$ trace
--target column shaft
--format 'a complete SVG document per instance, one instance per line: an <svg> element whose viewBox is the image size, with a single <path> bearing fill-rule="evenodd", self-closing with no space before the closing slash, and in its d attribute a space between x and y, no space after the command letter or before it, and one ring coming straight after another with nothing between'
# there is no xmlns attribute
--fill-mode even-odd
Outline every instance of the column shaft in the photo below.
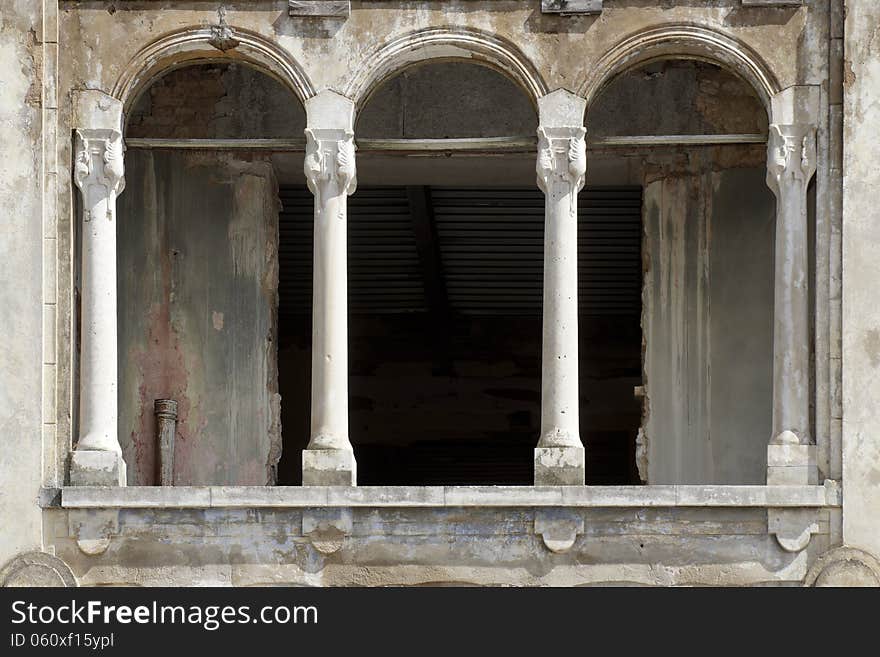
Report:
<svg viewBox="0 0 880 657"><path fill-rule="evenodd" d="M312 378L312 404L310 449L349 449L348 426L347 241L346 197L331 180L321 192L326 194L319 204L316 196L314 222Z"/></svg>
<svg viewBox="0 0 880 657"><path fill-rule="evenodd" d="M577 223L577 194L583 186L586 167L584 128L580 126L558 126L542 125L538 132L539 136L537 170L539 187L545 192L545 229L543 307L542 392L541 436L535 453L535 485L583 485L585 475L585 453L579 434Z"/></svg>
<svg viewBox="0 0 880 657"><path fill-rule="evenodd" d="M355 150L352 131L353 102L328 90L319 94L305 103L310 126L306 131L307 145L304 169L309 187L315 197L314 230L311 426L309 443L302 457L303 485L356 485L356 464L348 430L347 231L347 196L356 190Z"/></svg>
<svg viewBox="0 0 880 657"><path fill-rule="evenodd" d="M807 124L772 124L770 128L768 148L768 183L777 198L773 350L773 397L772 434L768 451L768 484L817 484L815 446L810 444L809 379L810 357L808 285L808 238L807 187L816 169L816 128Z"/></svg>
<svg viewBox="0 0 880 657"><path fill-rule="evenodd" d="M71 463L71 483L75 485L125 485L126 476L117 429L118 400L117 381L116 210L116 196L124 189L122 140L119 131L101 129L87 130L77 130L76 142L75 181L82 194L81 308L80 391L79 439Z"/></svg>
<svg viewBox="0 0 880 657"><path fill-rule="evenodd" d="M545 209L542 367L542 390L541 447L581 447L579 436L578 359L577 221L577 217L571 215L571 206L575 202L568 182L554 181L546 192Z"/></svg>

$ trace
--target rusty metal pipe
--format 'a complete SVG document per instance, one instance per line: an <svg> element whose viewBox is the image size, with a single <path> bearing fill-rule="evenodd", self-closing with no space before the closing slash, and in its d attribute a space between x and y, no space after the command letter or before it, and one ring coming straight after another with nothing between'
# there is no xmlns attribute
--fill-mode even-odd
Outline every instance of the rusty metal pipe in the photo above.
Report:
<svg viewBox="0 0 880 657"><path fill-rule="evenodd" d="M156 420L157 440L159 450L159 461L158 468L160 486L174 486L173 475L174 447L178 407L177 401L170 399L157 399L154 403L154 411Z"/></svg>

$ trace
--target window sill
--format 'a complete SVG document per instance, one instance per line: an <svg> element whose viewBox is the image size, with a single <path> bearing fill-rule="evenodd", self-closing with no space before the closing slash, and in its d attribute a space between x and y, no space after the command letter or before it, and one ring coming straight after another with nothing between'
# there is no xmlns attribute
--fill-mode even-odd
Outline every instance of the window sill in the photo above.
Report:
<svg viewBox="0 0 880 657"><path fill-rule="evenodd" d="M841 507L841 492L838 482L827 480L823 486L781 486L669 485L647 486L568 486L546 487L506 486L347 487L238 487L234 486L152 487L65 487L61 489L44 489L41 499L43 508L87 509L92 508L240 508L391 507L396 508L425 507L571 507L594 508L661 507L739 507L744 508Z"/></svg>

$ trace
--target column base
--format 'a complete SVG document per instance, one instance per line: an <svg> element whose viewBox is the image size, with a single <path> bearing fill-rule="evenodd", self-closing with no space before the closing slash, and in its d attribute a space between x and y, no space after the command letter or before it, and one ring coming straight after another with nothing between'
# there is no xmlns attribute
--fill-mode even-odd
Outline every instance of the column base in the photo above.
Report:
<svg viewBox="0 0 880 657"><path fill-rule="evenodd" d="M76 450L71 453L70 472L70 486L92 486L115 487L126 486L126 464L119 453L111 451L87 450Z"/></svg>
<svg viewBox="0 0 880 657"><path fill-rule="evenodd" d="M535 465L534 480L536 486L579 485L585 485L585 449L581 447L551 447L545 448L537 447L535 451Z"/></svg>
<svg viewBox="0 0 880 657"><path fill-rule="evenodd" d="M302 482L304 486L356 486L356 462L352 451L343 449L324 450L320 449L305 449L302 454Z"/></svg>
<svg viewBox="0 0 880 657"><path fill-rule="evenodd" d="M816 445L788 444L769 444L768 451L767 485L818 485L818 473L816 451Z"/></svg>

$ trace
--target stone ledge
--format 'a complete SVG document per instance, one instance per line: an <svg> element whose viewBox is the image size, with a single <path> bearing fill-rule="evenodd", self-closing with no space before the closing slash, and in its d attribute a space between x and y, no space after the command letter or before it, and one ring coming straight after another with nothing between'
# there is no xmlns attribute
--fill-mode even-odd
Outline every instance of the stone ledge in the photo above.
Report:
<svg viewBox="0 0 880 657"><path fill-rule="evenodd" d="M738 507L750 508L840 507L840 486L830 481L823 486L582 486L515 487L511 486L469 487L465 486L385 487L98 487L75 486L61 489L61 508L223 508L273 507L280 508L339 507L583 507L602 508L651 507ZM46 508L57 507L57 504L46 503ZM42 499L53 500L51 494Z"/></svg>

